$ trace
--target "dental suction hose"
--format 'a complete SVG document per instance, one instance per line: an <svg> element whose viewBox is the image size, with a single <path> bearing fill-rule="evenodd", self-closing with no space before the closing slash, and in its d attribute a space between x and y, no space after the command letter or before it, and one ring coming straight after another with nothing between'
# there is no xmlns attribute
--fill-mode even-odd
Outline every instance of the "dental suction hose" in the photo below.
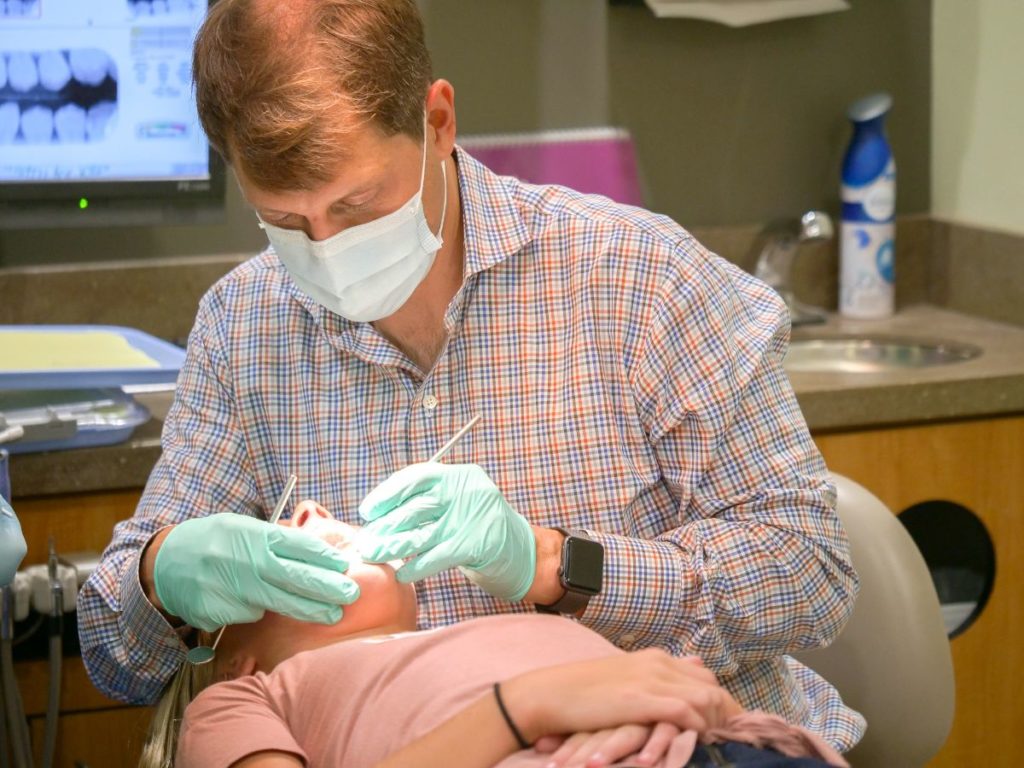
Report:
<svg viewBox="0 0 1024 768"><path fill-rule="evenodd" d="M0 621L0 681L2 681L4 710L6 714L6 724L15 768L32 768L32 760L27 725L24 715L20 694L17 687L14 670L12 650L13 640L13 591L9 584L2 587L2 621Z"/></svg>
<svg viewBox="0 0 1024 768"><path fill-rule="evenodd" d="M45 726L43 768L53 768L56 747L59 713L62 666L62 648L64 601L64 591L57 572L58 559L51 539L48 567L51 597L51 610L49 620L49 690Z"/></svg>

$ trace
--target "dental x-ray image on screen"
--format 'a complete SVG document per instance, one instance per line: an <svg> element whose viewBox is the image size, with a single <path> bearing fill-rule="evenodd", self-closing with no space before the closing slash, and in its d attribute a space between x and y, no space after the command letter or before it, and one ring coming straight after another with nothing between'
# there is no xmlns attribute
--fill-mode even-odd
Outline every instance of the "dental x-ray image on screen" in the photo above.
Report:
<svg viewBox="0 0 1024 768"><path fill-rule="evenodd" d="M0 0L0 19L7 17L39 17L41 0Z"/></svg>
<svg viewBox="0 0 1024 768"><path fill-rule="evenodd" d="M205 3L201 3L197 0L127 0L133 14L137 16L158 15L190 12L196 7L202 5L205 9Z"/></svg>
<svg viewBox="0 0 1024 768"><path fill-rule="evenodd" d="M74 220L67 226L91 225L115 198L136 211L145 200L162 199L165 215L186 215L193 200L210 211L210 201L223 205L223 166L212 153L199 122L191 87L191 45L209 6L204 0L36 0L34 15L9 15L13 0L0 0L8 15L0 17L0 221L6 226L51 226L51 218L38 215L45 207L55 205ZM104 223L121 223L123 219L110 215Z"/></svg>
<svg viewBox="0 0 1024 768"><path fill-rule="evenodd" d="M0 144L20 142L35 144L55 142L76 143L105 140L117 112L117 88L118 76L116 64L106 52L95 48L65 50L0 52Z"/></svg>

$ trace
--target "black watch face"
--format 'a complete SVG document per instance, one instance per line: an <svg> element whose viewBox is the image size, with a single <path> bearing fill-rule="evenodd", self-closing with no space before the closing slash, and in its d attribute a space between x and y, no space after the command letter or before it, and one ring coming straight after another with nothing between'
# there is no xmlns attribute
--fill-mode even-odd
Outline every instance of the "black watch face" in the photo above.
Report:
<svg viewBox="0 0 1024 768"><path fill-rule="evenodd" d="M567 586L577 591L593 595L600 593L603 581L603 562L604 548L600 543L587 539L571 536L566 541L564 553L563 576Z"/></svg>

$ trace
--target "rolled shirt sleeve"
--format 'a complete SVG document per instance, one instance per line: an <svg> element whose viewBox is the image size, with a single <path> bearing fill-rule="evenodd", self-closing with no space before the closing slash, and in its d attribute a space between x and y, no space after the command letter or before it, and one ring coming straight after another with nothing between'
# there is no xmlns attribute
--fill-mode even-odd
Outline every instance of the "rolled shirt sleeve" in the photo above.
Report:
<svg viewBox="0 0 1024 768"><path fill-rule="evenodd" d="M112 698L138 704L152 703L183 659L186 649L182 637L187 629L175 629L146 598L139 579L139 557L148 540L160 529L192 517L225 510L260 515L242 432L237 428L230 387L230 375L222 357L215 324L207 321L217 304L217 297L213 292L203 299L189 342L174 401L166 419L162 435L162 454L150 477L134 516L118 524L97 569L83 586L78 599L78 621L83 660L92 681L100 691Z"/></svg>
<svg viewBox="0 0 1024 768"><path fill-rule="evenodd" d="M664 477L678 503L678 526L644 538L591 531L606 547L605 588L590 604L582 620L623 647L660 646L679 654L699 654L716 673L728 676L743 666L801 648L824 646L836 636L852 610L857 584L846 537L835 513L835 493L822 459L812 441L782 364L790 331L785 307L772 291L730 265L704 258L700 280L686 274L692 261L683 253L659 292L631 378L641 418ZM690 240L679 247L685 252L700 247Z"/></svg>

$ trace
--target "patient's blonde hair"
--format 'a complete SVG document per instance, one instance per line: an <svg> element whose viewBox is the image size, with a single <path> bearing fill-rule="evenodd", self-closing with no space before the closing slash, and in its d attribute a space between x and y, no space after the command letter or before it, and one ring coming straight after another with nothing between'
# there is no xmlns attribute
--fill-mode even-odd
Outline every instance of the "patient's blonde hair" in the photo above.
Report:
<svg viewBox="0 0 1024 768"><path fill-rule="evenodd" d="M198 666L184 660L179 670L165 688L155 708L148 735L139 763L139 768L173 768L181 725L186 707L202 690L214 682L214 661ZM198 645L209 645L212 637L207 633L199 632Z"/></svg>

